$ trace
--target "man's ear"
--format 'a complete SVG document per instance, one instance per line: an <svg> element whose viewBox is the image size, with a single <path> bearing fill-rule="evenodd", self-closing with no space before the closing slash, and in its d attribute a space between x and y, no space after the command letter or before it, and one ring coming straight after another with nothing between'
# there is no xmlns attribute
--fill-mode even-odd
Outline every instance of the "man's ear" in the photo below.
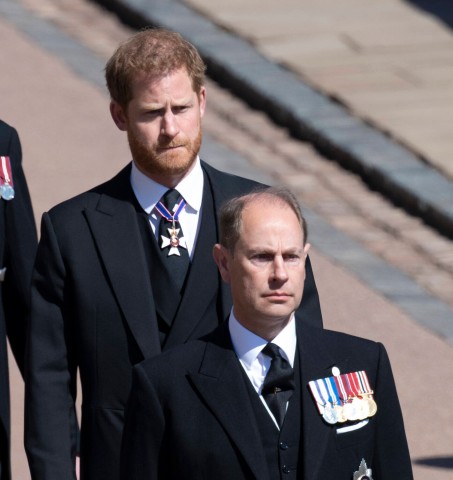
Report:
<svg viewBox="0 0 453 480"><path fill-rule="evenodd" d="M225 247L220 244L215 244L213 248L213 257L222 278L225 283L230 283L230 278L229 263L230 253Z"/></svg>
<svg viewBox="0 0 453 480"><path fill-rule="evenodd" d="M198 96L199 100L200 112L201 118L204 115L206 107L206 93L207 95L206 88L203 86L202 85L200 92L200 93Z"/></svg>
<svg viewBox="0 0 453 480"><path fill-rule="evenodd" d="M127 117L126 113L121 105L117 102L113 100L110 103L110 112L113 120L118 128L122 131L126 131L127 129Z"/></svg>

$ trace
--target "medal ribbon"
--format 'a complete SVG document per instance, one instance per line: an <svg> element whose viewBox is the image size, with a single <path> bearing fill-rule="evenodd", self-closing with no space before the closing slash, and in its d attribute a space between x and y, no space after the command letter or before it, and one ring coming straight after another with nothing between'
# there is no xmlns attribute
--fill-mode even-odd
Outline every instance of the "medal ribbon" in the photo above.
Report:
<svg viewBox="0 0 453 480"><path fill-rule="evenodd" d="M160 215L168 221L173 222L173 223L179 220L179 215L186 205L186 201L181 197L180 203L176 206L174 214L173 214L166 208L164 204L160 201L156 205L156 209Z"/></svg>
<svg viewBox="0 0 453 480"><path fill-rule="evenodd" d="M370 387L366 372L364 371L358 371L344 374L332 377L310 381L309 384L310 389L316 401L319 410L322 415L324 408L328 403L333 406L338 404L341 406L347 403L353 398L359 398L365 395L371 395L373 392Z"/></svg>
<svg viewBox="0 0 453 480"><path fill-rule="evenodd" d="M330 377L325 379L329 390L330 395L331 393L331 398L334 398L334 405L341 404L341 402L339 392L336 385L334 377Z"/></svg>
<svg viewBox="0 0 453 480"><path fill-rule="evenodd" d="M359 388L361 396L363 396L366 392L366 388L364 384L360 375L360 372L355 372L354 375L357 381L357 384Z"/></svg>
<svg viewBox="0 0 453 480"><path fill-rule="evenodd" d="M0 165L0 176L2 186L4 184L13 186L13 185L10 160L8 156L1 156L0 159L1 160Z"/></svg>
<svg viewBox="0 0 453 480"><path fill-rule="evenodd" d="M343 374L342 376L341 374L341 379L342 383L346 390L348 400L352 399L354 395L348 378L348 374Z"/></svg>
<svg viewBox="0 0 453 480"><path fill-rule="evenodd" d="M357 373L362 385L363 385L364 394L371 395L373 392L371 388L368 380L367 375L365 371L360 371L358 372Z"/></svg>
<svg viewBox="0 0 453 480"><path fill-rule="evenodd" d="M344 384L342 379L341 376L336 376L335 375L334 380L336 383L337 388L339 392L341 392L340 396L343 404L347 403L348 399L348 395Z"/></svg>
<svg viewBox="0 0 453 480"><path fill-rule="evenodd" d="M328 401L324 398L328 398L327 397L324 385L321 384L322 380L315 380L309 382L309 386L312 393L316 401L319 410L322 415L324 411L324 407ZM323 390L324 392L320 391ZM322 390L321 388L322 385Z"/></svg>
<svg viewBox="0 0 453 480"><path fill-rule="evenodd" d="M346 374L348 378L350 387L352 392L352 396L355 397L359 397L361 394L360 389L357 382L357 378L355 378L355 373L351 373L353 372Z"/></svg>

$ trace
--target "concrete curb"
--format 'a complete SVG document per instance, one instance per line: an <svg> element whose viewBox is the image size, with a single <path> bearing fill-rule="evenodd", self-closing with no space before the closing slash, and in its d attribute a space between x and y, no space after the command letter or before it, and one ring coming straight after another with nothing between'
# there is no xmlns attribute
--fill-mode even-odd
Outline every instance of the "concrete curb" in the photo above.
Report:
<svg viewBox="0 0 453 480"><path fill-rule="evenodd" d="M223 30L183 3L173 0L97 0L100 4L116 12L125 21L136 27L143 27L148 25L161 26L178 31L198 48L207 63L210 76L224 86L228 87L254 107L263 110L276 122L289 128L294 135L315 145L323 155L358 173L370 186L420 218L446 236L453 238L453 183L410 151L382 132L353 116L347 109L305 84L301 78L267 59L247 42Z"/></svg>

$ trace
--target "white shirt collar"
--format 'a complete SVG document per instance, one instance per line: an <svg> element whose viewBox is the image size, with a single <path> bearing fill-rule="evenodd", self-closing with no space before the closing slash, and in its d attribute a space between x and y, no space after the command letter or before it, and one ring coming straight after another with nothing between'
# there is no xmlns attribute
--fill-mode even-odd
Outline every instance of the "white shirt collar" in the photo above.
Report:
<svg viewBox="0 0 453 480"><path fill-rule="evenodd" d="M149 214L151 213L157 203L168 189L168 188L156 182L141 172L137 167L133 161L132 164L131 175L130 179L132 188L137 199L142 208ZM201 209L202 202L204 177L199 157L197 156L195 163L189 174L185 176L175 188L183 197L187 203L186 209L197 212Z"/></svg>
<svg viewBox="0 0 453 480"><path fill-rule="evenodd" d="M251 368L268 341L255 334L240 324L234 315L234 310L232 309L229 319L229 330L234 349L238 357L246 367ZM281 349L283 355L293 367L297 342L295 322L295 317L293 313L287 325L283 329L271 342L275 344Z"/></svg>

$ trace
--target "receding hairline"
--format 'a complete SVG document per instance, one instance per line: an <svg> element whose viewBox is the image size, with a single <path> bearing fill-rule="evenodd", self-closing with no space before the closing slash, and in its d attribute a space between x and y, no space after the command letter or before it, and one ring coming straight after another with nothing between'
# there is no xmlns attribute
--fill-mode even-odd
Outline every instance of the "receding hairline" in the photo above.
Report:
<svg viewBox="0 0 453 480"><path fill-rule="evenodd" d="M252 207L256 205L263 204L274 205L284 209L288 210L293 213L298 223L301 228L303 234L304 242L305 243L305 231L304 224L302 218L301 212L295 210L294 206L284 199L280 197L266 191L261 192L253 192L244 196L244 201L243 206L240 213L241 227L242 228L244 213Z"/></svg>
<svg viewBox="0 0 453 480"><path fill-rule="evenodd" d="M256 203L264 202L285 207L294 213L300 227L302 234L303 245L306 244L308 234L306 221L303 215L298 202L293 193L287 187L259 187L251 192L231 199L223 204L219 212L220 221L219 222L220 228L219 243L233 253L236 245L241 235L244 211L250 206Z"/></svg>

